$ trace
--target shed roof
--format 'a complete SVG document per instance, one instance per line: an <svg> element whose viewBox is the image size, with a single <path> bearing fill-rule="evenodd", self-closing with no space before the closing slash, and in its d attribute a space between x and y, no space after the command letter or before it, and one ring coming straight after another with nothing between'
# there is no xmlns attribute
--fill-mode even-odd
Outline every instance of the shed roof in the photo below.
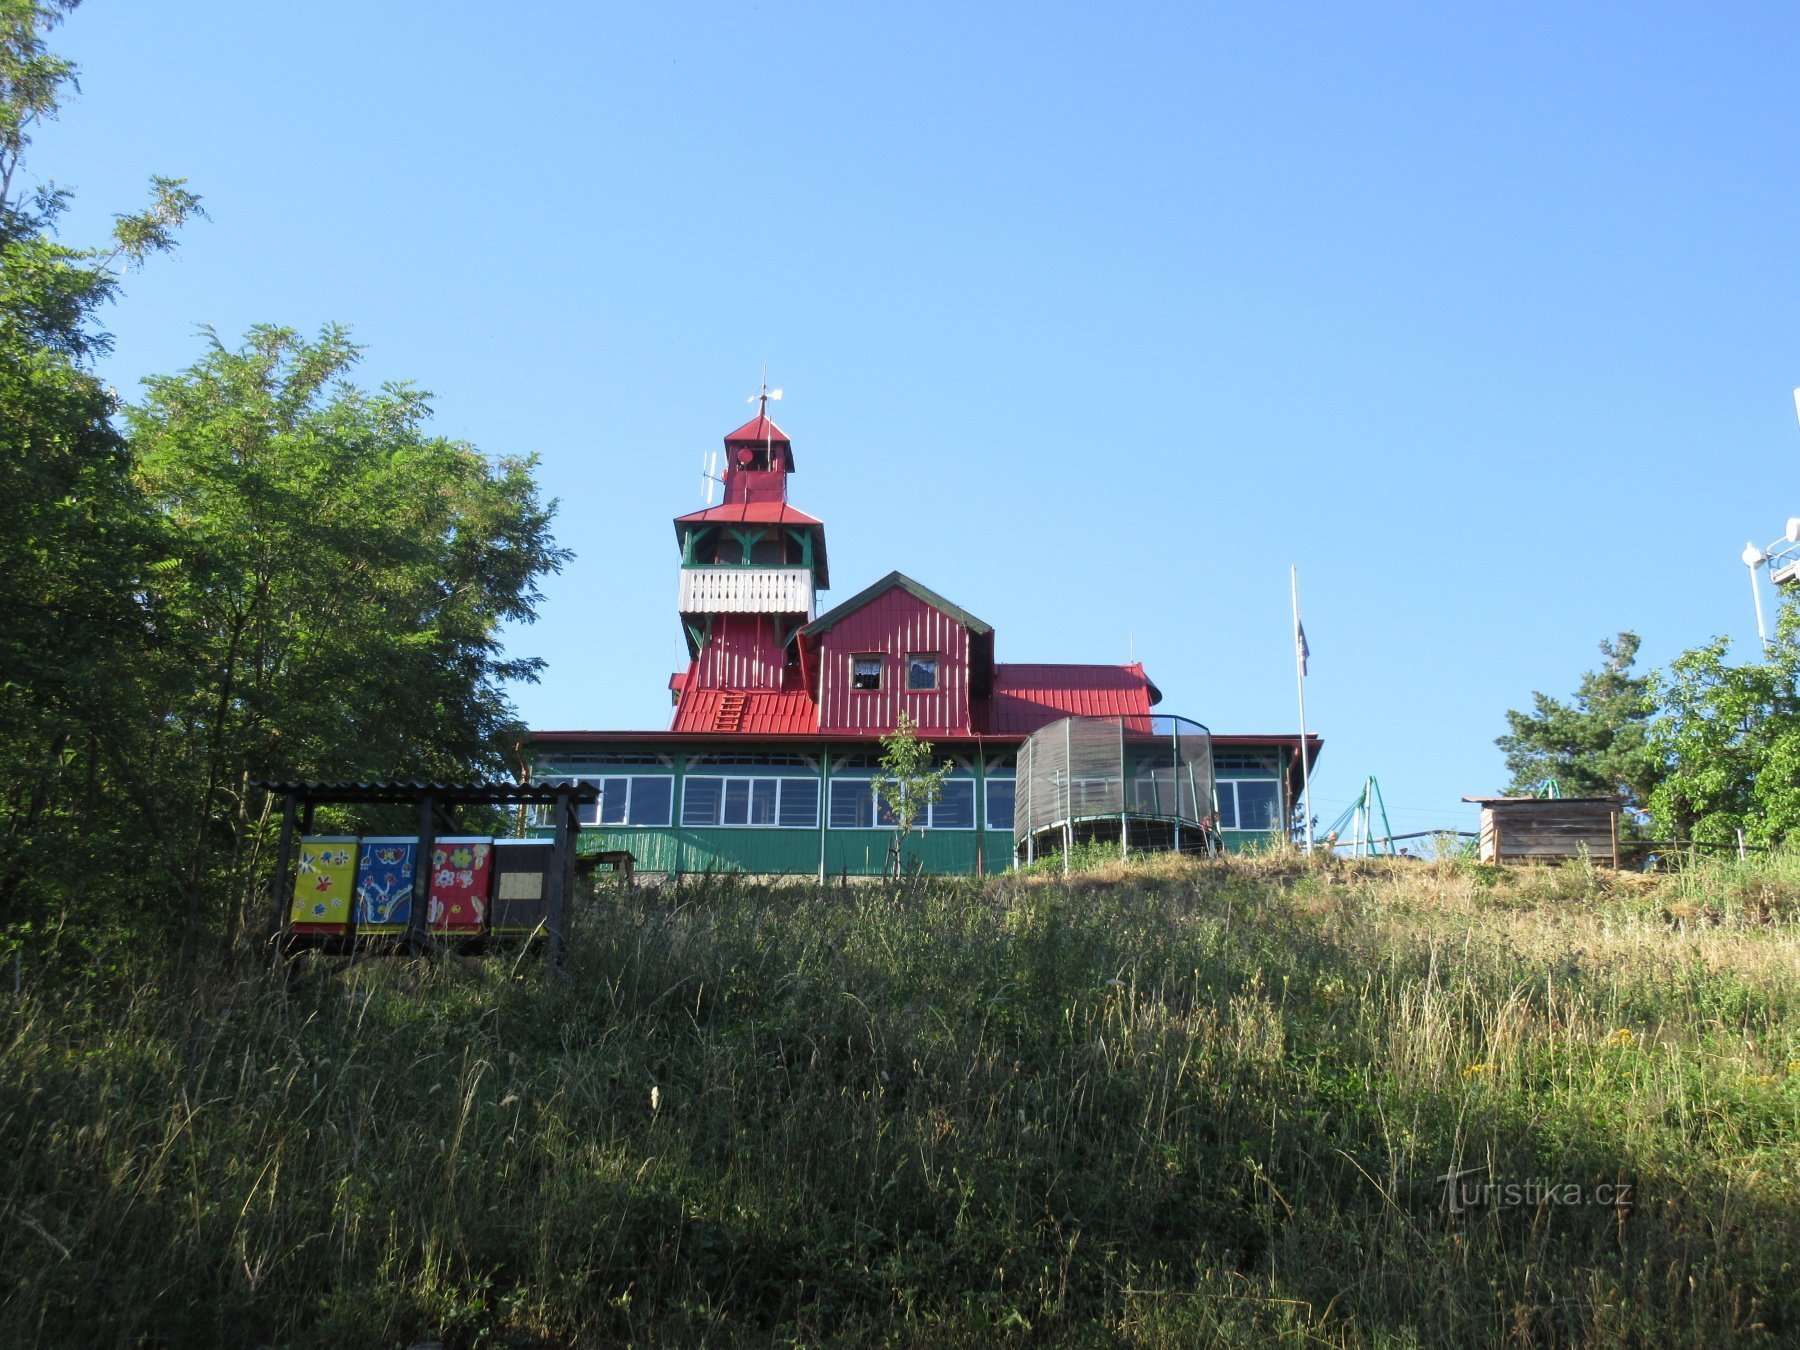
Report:
<svg viewBox="0 0 1800 1350"><path fill-rule="evenodd" d="M1463 796L1463 801L1486 806L1499 805L1517 805L1536 802L1547 807L1559 804L1574 804L1605 805L1617 808L1623 806L1620 798L1608 796L1568 797L1505 796Z"/></svg>
<svg viewBox="0 0 1800 1350"><path fill-rule="evenodd" d="M597 791L592 784L564 785L521 784L507 780L466 783L449 783L410 781L353 782L285 781L254 779L250 785L303 801L349 804L411 804L428 796L440 804L551 804L564 795L586 803L597 799Z"/></svg>
<svg viewBox="0 0 1800 1350"><path fill-rule="evenodd" d="M672 732L714 735L783 735L815 733L818 729L817 706L806 691L754 691L719 689L685 689L670 728ZM741 710L730 727L719 726L720 709L729 694L741 700Z"/></svg>

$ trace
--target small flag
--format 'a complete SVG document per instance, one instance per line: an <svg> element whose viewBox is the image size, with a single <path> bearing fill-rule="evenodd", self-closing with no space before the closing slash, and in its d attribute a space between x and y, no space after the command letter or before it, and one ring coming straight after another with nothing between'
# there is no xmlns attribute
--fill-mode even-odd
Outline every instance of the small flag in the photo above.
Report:
<svg viewBox="0 0 1800 1350"><path fill-rule="evenodd" d="M1296 618L1295 628L1296 654L1302 676L1309 674L1308 665L1310 650L1304 630L1303 624Z"/></svg>

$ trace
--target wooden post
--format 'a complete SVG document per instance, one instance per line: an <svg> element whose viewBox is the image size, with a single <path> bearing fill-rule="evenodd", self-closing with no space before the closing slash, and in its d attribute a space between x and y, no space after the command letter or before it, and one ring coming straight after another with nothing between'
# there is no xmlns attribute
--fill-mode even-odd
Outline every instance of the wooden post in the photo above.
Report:
<svg viewBox="0 0 1800 1350"><path fill-rule="evenodd" d="M269 961L272 965L281 955L291 904L290 870L297 811L294 793L285 793L274 878L272 885L272 904L267 936Z"/></svg>
<svg viewBox="0 0 1800 1350"><path fill-rule="evenodd" d="M552 969L560 969L566 957L574 878L574 832L576 808L571 787L565 784L557 787L554 805L553 849L547 899L548 956Z"/></svg>
<svg viewBox="0 0 1800 1350"><path fill-rule="evenodd" d="M409 951L415 956L424 953L428 940L428 910L436 825L433 795L428 791L420 799L418 820L419 836L414 875L412 905L408 920L406 940Z"/></svg>

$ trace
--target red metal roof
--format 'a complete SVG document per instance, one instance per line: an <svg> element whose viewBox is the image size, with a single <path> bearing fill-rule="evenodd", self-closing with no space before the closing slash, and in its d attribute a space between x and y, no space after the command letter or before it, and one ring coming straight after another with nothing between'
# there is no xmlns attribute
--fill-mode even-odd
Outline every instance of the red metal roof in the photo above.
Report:
<svg viewBox="0 0 1800 1350"><path fill-rule="evenodd" d="M727 445L738 442L754 442L789 443L789 437L770 419L763 415L759 415L725 437Z"/></svg>
<svg viewBox="0 0 1800 1350"><path fill-rule="evenodd" d="M817 733L818 727L817 709L810 695L805 690L776 692L715 689L689 689L684 692L670 728L671 732L716 735L781 735Z"/></svg>
<svg viewBox="0 0 1800 1350"><path fill-rule="evenodd" d="M1007 663L995 665L994 688L984 711L976 714L978 728L986 734L1025 735L1065 716L1148 716L1154 700L1153 688L1140 663L1124 666Z"/></svg>
<svg viewBox="0 0 1800 1350"><path fill-rule="evenodd" d="M730 503L676 517L677 533L679 537L679 525L685 523L748 523L798 525L823 525L820 520L785 503L764 501Z"/></svg>

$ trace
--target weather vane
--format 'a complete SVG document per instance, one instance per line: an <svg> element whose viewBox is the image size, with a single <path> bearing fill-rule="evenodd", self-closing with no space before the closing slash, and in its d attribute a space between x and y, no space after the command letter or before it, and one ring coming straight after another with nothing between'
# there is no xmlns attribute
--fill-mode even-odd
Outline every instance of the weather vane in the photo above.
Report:
<svg viewBox="0 0 1800 1350"><path fill-rule="evenodd" d="M777 401L781 400L783 396L783 390L779 388L769 389L767 382L766 361L763 365L760 391L746 399L746 403L760 403L759 416L766 418L767 412L767 403L772 400Z"/></svg>

